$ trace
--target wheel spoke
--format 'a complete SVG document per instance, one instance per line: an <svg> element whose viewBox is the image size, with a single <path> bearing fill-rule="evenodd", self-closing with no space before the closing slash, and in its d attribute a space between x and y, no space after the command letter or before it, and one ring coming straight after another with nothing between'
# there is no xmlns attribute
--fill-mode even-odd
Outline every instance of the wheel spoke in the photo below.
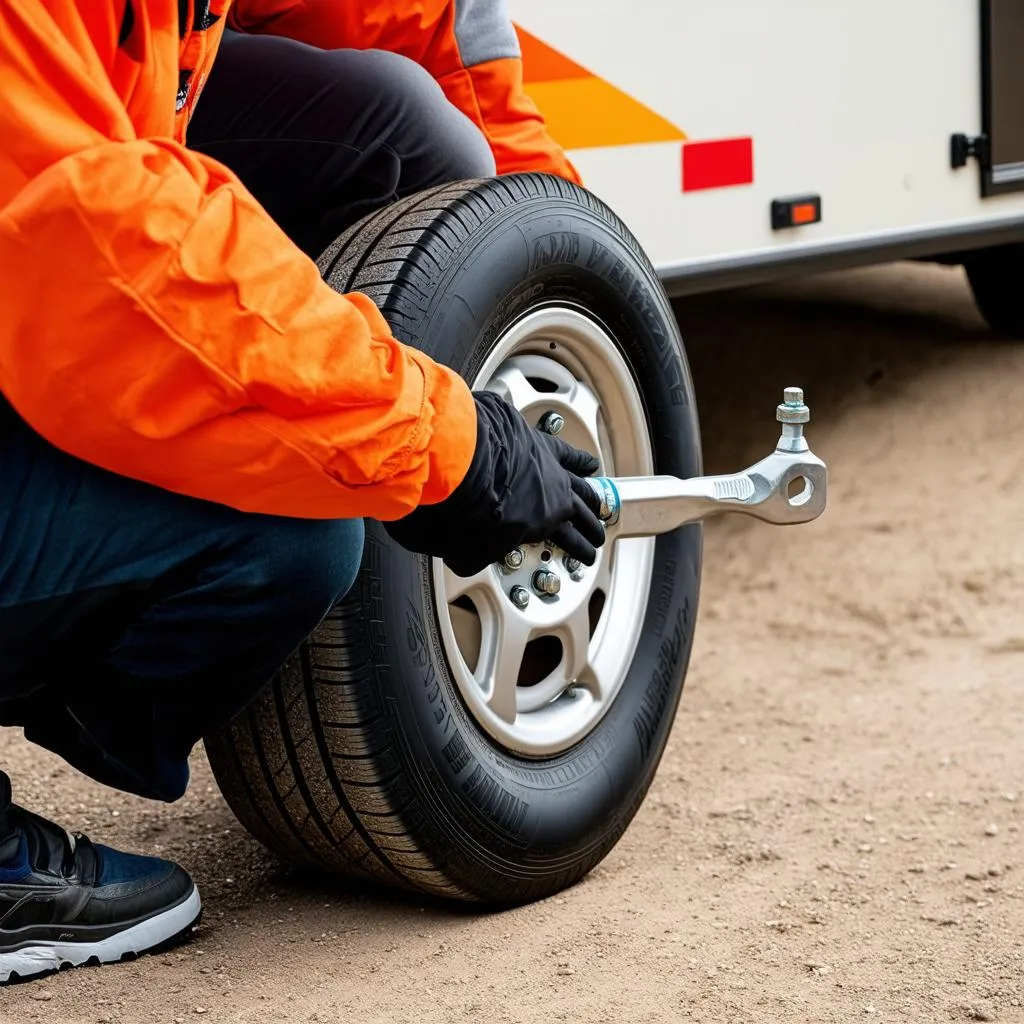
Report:
<svg viewBox="0 0 1024 1024"><path fill-rule="evenodd" d="M494 589L494 575L492 567L488 566L471 577L462 577L457 575L445 566L443 572L446 602L451 603L463 596L471 596L485 590L491 593Z"/></svg>
<svg viewBox="0 0 1024 1024"><path fill-rule="evenodd" d="M612 665L604 664L599 660L602 650L609 652L609 645L597 634L591 636L588 610L584 605L569 619L559 631L565 651L563 664L567 682L588 690L596 701L600 702L611 696L616 670Z"/></svg>
<svg viewBox="0 0 1024 1024"><path fill-rule="evenodd" d="M566 682L572 684L584 675L589 665L590 632L589 617L586 605L582 605L572 616L559 631L564 650L563 664L565 668Z"/></svg>
<svg viewBox="0 0 1024 1024"><path fill-rule="evenodd" d="M529 406L536 404L541 400L542 396L530 382L523 371L516 365L510 363L503 365L487 384L487 389L495 392L500 395L521 411Z"/></svg>
<svg viewBox="0 0 1024 1024"><path fill-rule="evenodd" d="M532 631L528 622L518 611L491 611L482 617L482 643L476 678L488 706L499 718L508 723L514 722L517 714L517 685L526 647Z"/></svg>
<svg viewBox="0 0 1024 1024"><path fill-rule="evenodd" d="M569 403L574 413L580 420L588 437L593 444L595 453L605 467L604 453L601 448L600 439L600 403L594 392L584 383L577 381L574 385Z"/></svg>
<svg viewBox="0 0 1024 1024"><path fill-rule="evenodd" d="M613 694L618 669L605 663L608 659L601 657L602 651L608 652L608 645L598 645L596 649L597 656L592 658L579 677L577 684L588 690L597 702L601 703L610 698Z"/></svg>
<svg viewBox="0 0 1024 1024"><path fill-rule="evenodd" d="M613 566L612 552L607 551L602 554L594 583L594 591L601 590L605 596L605 604L592 638L593 655L580 675L579 684L591 692L596 700L601 701L610 697L614 682L624 670L621 647L608 635L617 629L616 621L610 615L608 605L612 592ZM630 545L631 540L616 541L611 534L606 541L606 548L615 545Z"/></svg>
<svg viewBox="0 0 1024 1024"><path fill-rule="evenodd" d="M593 584L593 591L601 591L607 598L611 591L613 550L616 540L612 532L613 528L607 528L605 543L599 555L600 561L595 570L586 570L595 572L595 578Z"/></svg>

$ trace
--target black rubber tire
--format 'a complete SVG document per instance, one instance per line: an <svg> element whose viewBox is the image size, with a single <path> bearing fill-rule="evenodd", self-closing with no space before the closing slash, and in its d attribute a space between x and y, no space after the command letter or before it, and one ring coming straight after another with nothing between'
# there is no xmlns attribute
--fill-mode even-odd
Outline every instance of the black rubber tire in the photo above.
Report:
<svg viewBox="0 0 1024 1024"><path fill-rule="evenodd" d="M227 801L251 833L286 859L402 885L439 896L503 906L536 900L577 882L609 852L636 814L659 763L680 699L696 619L702 532L695 525L658 538L651 596L636 657L613 706L590 734L563 755L543 760L524 759L499 748L469 716L450 674L438 633L429 560L406 553L377 524L368 522L365 556L356 585L256 702L227 729L206 741L211 764ZM380 305L397 336L472 378L496 337L524 314L546 303L575 304L602 321L630 364L646 405L657 472L686 477L700 473L700 444L689 371L673 314L651 265L621 222L591 194L558 178L533 174L466 182L433 190L383 209L348 231L319 261L324 278L338 291L365 291Z"/></svg>
<svg viewBox="0 0 1024 1024"><path fill-rule="evenodd" d="M1012 338L1024 338L1024 299L1020 290L1024 277L1024 244L1015 243L975 251L964 255L964 265L977 307L988 324L997 334Z"/></svg>

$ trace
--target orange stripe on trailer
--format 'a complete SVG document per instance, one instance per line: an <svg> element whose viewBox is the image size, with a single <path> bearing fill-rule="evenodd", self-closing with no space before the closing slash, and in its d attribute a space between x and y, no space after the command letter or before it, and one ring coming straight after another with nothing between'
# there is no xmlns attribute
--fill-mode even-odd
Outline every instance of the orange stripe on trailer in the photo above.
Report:
<svg viewBox="0 0 1024 1024"><path fill-rule="evenodd" d="M524 82L528 85L534 82L549 82L569 79L594 77L590 71L520 27L516 26L522 53Z"/></svg>
<svg viewBox="0 0 1024 1024"><path fill-rule="evenodd" d="M648 107L520 27L516 26L523 57L524 89L541 111L551 135L560 145L569 150L599 147L685 140L687 136L681 129Z"/></svg>

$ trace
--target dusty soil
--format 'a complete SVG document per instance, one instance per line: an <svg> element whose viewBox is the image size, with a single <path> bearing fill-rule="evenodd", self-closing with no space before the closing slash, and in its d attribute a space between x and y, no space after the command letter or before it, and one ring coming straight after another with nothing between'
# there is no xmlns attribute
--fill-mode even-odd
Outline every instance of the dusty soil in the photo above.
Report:
<svg viewBox="0 0 1024 1024"><path fill-rule="evenodd" d="M702 407L707 469L729 470L763 455L774 438L773 409L783 384L802 384L813 409L811 443L831 463L830 509L816 524L786 531L735 518L710 525L698 638L679 721L652 793L623 841L583 885L543 904L485 917L287 873L239 830L200 757L189 796L168 808L105 792L10 732L0 736L0 763L10 770L21 802L108 842L176 857L194 871L208 909L200 938L180 951L113 967L82 970L0 992L0 1020L62 1022L391 1022L484 1020L490 1022L1024 1021L1024 539L1024 346L995 342L985 331L958 270L899 265L702 299L680 306Z"/></svg>

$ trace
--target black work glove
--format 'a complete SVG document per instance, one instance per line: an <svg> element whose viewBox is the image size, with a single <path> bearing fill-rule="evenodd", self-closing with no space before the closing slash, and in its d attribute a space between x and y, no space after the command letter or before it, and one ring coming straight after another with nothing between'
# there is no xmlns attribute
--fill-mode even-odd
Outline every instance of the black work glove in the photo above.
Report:
<svg viewBox="0 0 1024 1024"><path fill-rule="evenodd" d="M594 565L597 547L604 543L604 527L597 514L601 503L584 478L598 471L598 459L530 426L512 405L492 392L474 392L477 412L477 442L473 459L465 478L448 498L437 504L419 507L404 518L383 524L391 537L408 550L441 558L459 576L471 576L523 543L550 541L586 565Z"/></svg>

